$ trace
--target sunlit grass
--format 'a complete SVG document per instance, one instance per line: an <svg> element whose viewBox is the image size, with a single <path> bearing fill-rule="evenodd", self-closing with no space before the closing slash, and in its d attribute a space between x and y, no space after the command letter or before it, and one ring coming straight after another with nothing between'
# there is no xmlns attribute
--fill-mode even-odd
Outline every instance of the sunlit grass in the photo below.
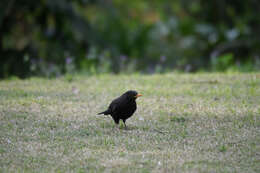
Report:
<svg viewBox="0 0 260 173"><path fill-rule="evenodd" d="M244 74L174 74L170 73L161 75L104 75L88 77L82 76L73 76L69 78L49 79L34 78L23 80L12 80L0 81L0 172L120 172L260 172L260 165L260 73ZM118 96L128 89L134 89L145 95L137 100L138 108L134 116L127 120L128 130L116 128L111 117L96 114L106 109L111 100Z"/></svg>

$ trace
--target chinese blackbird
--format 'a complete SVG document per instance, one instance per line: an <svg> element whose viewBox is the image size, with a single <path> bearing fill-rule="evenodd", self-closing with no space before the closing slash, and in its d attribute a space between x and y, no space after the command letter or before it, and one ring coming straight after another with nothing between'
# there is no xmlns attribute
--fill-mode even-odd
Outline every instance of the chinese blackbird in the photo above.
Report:
<svg viewBox="0 0 260 173"><path fill-rule="evenodd" d="M136 98L137 98L143 95L137 93L136 91L130 90L129 90L119 97L113 100L110 104L107 110L97 114L111 115L113 119L117 126L119 123L120 119L123 120L126 129L126 123L125 125L126 119L127 119L132 116L134 112L135 112L137 107L136 102Z"/></svg>

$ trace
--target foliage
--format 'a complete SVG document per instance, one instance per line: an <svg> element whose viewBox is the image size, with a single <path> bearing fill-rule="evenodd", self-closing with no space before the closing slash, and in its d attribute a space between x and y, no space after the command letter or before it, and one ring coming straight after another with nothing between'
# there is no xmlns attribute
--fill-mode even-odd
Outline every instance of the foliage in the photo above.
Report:
<svg viewBox="0 0 260 173"><path fill-rule="evenodd" d="M260 1L251 0L238 2L221 0L216 1L196 0L191 2L186 0L171 1L167 0L163 1L137 0L130 1L114 0L110 1L96 0L75 0L71 1L65 0L61 1L42 0L38 1L28 0L19 1L15 0L2 0L0 8L0 54L1 58L0 71L0 77L7 77L11 75L17 75L21 77L32 75L56 76L67 72L72 73L79 70L89 73L116 72L131 72L135 71L146 72L161 72L171 70L196 71L201 70L222 70L228 68L250 70L258 70L260 66L259 50L260 40L260 12ZM220 67L214 66L226 55L232 56L232 62L226 67Z"/></svg>

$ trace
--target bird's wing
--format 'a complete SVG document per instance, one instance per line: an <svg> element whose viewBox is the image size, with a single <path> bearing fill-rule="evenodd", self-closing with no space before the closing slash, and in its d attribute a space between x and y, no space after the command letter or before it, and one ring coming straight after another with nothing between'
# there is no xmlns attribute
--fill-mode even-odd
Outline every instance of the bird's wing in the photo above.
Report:
<svg viewBox="0 0 260 173"><path fill-rule="evenodd" d="M110 111L113 113L117 111L119 103L118 99L114 99L116 100L113 100L109 106Z"/></svg>
<svg viewBox="0 0 260 173"><path fill-rule="evenodd" d="M109 109L110 109L112 113L115 113L123 109L123 105L124 107L125 103L124 104L125 100L120 97L117 98L111 102L110 107L109 105Z"/></svg>

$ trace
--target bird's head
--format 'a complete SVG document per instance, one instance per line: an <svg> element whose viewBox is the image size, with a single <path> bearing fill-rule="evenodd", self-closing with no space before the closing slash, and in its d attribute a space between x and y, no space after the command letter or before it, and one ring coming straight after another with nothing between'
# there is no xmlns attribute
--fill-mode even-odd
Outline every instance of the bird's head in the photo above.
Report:
<svg viewBox="0 0 260 173"><path fill-rule="evenodd" d="M123 94L127 96L127 98L135 100L137 98L141 96L142 96L142 94L138 94L138 92L133 90L130 90L126 92Z"/></svg>

